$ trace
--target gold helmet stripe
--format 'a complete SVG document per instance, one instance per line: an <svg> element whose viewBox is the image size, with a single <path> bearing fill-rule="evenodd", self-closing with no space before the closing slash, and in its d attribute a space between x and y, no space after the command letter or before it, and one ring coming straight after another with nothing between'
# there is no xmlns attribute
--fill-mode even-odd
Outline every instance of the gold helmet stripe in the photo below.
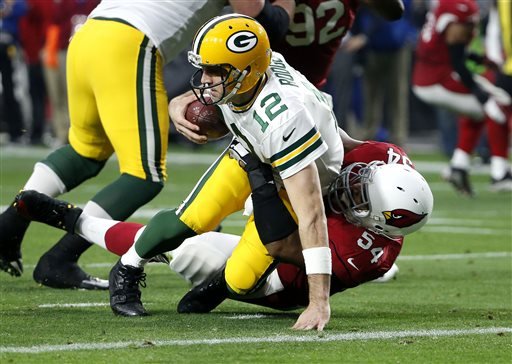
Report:
<svg viewBox="0 0 512 364"><path fill-rule="evenodd" d="M222 16L218 16L213 18L209 21L204 24L197 32L193 44L193 51L195 54L199 54L199 49L203 39L207 32L213 28L217 24L228 19L235 18L247 18L253 20L255 20L248 16L235 13L227 14Z"/></svg>

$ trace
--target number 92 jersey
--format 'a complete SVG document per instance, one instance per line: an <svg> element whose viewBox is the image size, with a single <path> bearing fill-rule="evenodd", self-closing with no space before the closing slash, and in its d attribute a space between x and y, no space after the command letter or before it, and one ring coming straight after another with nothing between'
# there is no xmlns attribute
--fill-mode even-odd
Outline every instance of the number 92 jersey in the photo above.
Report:
<svg viewBox="0 0 512 364"><path fill-rule="evenodd" d="M342 39L346 33L352 26L359 4L359 0L296 0L295 16L291 19L289 28L284 40L272 48L285 56L289 64L307 77L315 86L320 87L324 85L333 61Z"/></svg>
<svg viewBox="0 0 512 364"><path fill-rule="evenodd" d="M332 110L329 96L316 89L304 76L287 64L282 55L274 51L270 66L266 73L267 78L261 85L261 90L250 108L242 111L232 104L220 105L227 126L243 146L258 156L260 160L271 165L279 174L280 178L285 179L300 171L315 160L318 169L322 190L325 194L329 184L339 173L343 160L343 145L337 130L337 122Z"/></svg>

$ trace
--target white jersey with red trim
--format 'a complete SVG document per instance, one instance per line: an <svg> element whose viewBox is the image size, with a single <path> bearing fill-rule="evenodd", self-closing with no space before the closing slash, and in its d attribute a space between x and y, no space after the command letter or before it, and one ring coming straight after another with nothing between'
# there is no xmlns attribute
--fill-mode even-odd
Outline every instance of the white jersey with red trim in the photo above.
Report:
<svg viewBox="0 0 512 364"><path fill-rule="evenodd" d="M301 74L290 66L279 53L273 52L271 64L267 73L267 79L251 107L245 111L238 111L234 105L220 105L227 126L245 148L259 157L261 161L272 165L282 179L286 179L300 171L315 160L318 169L322 188L325 194L329 184L339 173L343 160L343 145L337 130L337 122L332 110L328 97L317 89Z"/></svg>

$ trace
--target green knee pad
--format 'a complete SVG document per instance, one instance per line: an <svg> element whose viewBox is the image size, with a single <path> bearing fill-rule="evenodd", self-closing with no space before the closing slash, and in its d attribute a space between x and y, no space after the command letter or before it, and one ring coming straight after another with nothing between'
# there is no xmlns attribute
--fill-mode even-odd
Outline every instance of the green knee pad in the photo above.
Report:
<svg viewBox="0 0 512 364"><path fill-rule="evenodd" d="M85 181L97 175L105 165L106 161L99 161L81 156L70 146L70 145L66 145L51 153L47 158L41 161L43 163L50 167L59 177L66 187L68 192Z"/></svg>

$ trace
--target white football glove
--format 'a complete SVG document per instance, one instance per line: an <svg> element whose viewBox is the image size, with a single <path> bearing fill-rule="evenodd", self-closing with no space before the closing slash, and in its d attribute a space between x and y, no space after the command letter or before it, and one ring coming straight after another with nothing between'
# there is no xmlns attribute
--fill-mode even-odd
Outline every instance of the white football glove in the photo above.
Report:
<svg viewBox="0 0 512 364"><path fill-rule="evenodd" d="M494 96L490 96L483 106L485 114L498 124L504 124L506 121L506 116L502 109L497 101Z"/></svg>
<svg viewBox="0 0 512 364"><path fill-rule="evenodd" d="M496 103L503 106L507 106L512 104L512 98L510 94L505 91L505 90L494 85L487 79L479 75L474 75L474 79L477 84L493 98Z"/></svg>

